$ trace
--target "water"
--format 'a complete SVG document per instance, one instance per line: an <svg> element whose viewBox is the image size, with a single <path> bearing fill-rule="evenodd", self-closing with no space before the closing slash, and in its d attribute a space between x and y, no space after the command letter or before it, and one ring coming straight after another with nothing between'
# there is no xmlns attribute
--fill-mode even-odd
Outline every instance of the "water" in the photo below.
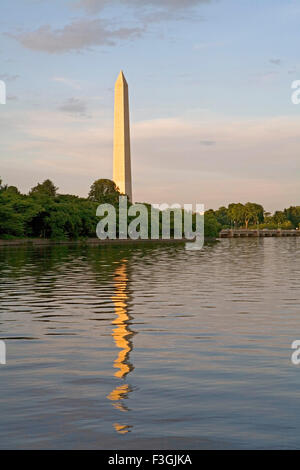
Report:
<svg viewBox="0 0 300 470"><path fill-rule="evenodd" d="M185 251L182 245L144 245L93 247L60 246L27 248L1 248L0 253L0 338L5 340L7 347L7 364L0 367L0 448L94 448L103 449L172 448L300 448L299 428L300 424L300 367L291 364L291 342L300 338L300 282L299 269L300 239L262 239L225 239L198 252Z"/></svg>

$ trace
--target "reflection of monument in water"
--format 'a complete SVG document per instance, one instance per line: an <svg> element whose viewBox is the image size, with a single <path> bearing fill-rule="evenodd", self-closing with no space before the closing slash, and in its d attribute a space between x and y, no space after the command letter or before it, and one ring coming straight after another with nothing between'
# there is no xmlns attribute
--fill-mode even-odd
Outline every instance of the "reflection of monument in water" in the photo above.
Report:
<svg viewBox="0 0 300 470"><path fill-rule="evenodd" d="M116 316L112 323L116 326L113 330L112 335L117 348L120 350L114 364L115 371L114 376L121 379L125 379L127 375L133 370L133 367L129 360L129 355L133 347L131 338L134 333L129 329L129 323L131 318L128 312L128 301L129 297L128 290L128 283L127 260L122 260L121 264L116 269L114 279L115 293L112 298ZM128 384L124 383L115 388L107 397L108 399L112 401L115 408L123 412L129 411L127 407L124 405L123 400L127 398L132 389ZM117 432L122 433L128 433L131 426L115 423L114 426Z"/></svg>

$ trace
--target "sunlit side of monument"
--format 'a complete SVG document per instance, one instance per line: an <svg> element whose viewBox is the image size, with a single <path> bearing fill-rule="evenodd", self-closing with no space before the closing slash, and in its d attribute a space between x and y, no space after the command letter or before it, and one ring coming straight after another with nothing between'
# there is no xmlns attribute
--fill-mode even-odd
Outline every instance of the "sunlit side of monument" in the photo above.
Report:
<svg viewBox="0 0 300 470"><path fill-rule="evenodd" d="M130 137L129 109L128 86L127 82L122 71L121 71L115 84L115 95L114 118L114 140L113 163L113 180L119 188L120 192L127 195L130 201L132 202L132 191L131 168Z"/></svg>

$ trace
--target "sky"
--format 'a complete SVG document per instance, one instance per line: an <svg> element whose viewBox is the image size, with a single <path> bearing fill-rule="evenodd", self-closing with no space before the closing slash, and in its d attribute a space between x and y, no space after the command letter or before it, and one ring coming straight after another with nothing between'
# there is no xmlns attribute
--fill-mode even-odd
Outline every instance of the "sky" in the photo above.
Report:
<svg viewBox="0 0 300 470"><path fill-rule="evenodd" d="M7 101L5 105L0 104L1 141L0 146L0 176L4 183L17 186L23 193L49 177L59 188L59 192L87 196L91 184L98 178L112 178L114 84L122 68L129 86L133 195L134 201L156 203L204 204L206 209L219 207L234 202L259 202L269 211L300 204L300 105L291 103L292 82L300 79L299 41L300 37L300 2L296 0L25 0L0 0L0 79L7 84Z"/></svg>

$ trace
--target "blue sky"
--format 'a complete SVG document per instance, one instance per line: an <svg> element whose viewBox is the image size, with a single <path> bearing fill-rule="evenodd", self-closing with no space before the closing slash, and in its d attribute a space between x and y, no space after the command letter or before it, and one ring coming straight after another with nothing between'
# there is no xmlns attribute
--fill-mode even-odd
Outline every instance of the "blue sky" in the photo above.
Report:
<svg viewBox="0 0 300 470"><path fill-rule="evenodd" d="M2 131L0 158L0 175L6 183L16 185L26 192L38 181L51 177L62 192L86 195L92 182L100 177L111 177L112 165L113 89L119 70L123 69L129 85L130 98L134 200L158 202L205 203L206 208L247 200L263 203L268 211L299 203L299 143L300 106L291 104L291 82L300 78L299 37L300 3L292 0L159 0L13 0L1 0L0 78L6 82L8 98L6 106L0 106L0 120Z"/></svg>

